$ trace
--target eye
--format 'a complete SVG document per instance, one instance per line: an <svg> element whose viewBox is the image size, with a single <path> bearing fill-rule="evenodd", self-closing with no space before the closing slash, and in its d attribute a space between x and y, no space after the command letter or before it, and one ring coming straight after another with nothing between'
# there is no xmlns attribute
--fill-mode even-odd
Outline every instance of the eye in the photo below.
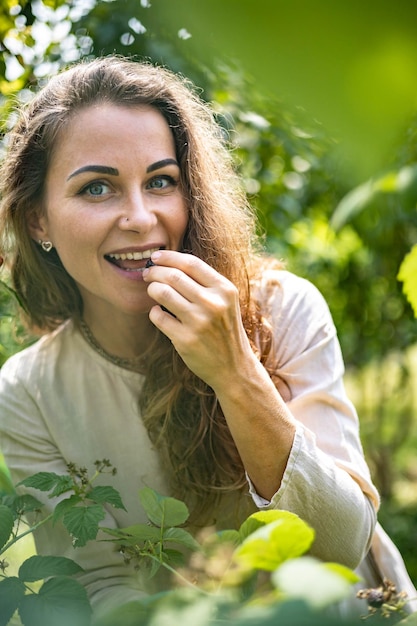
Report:
<svg viewBox="0 0 417 626"><path fill-rule="evenodd" d="M164 190L173 187L177 186L178 182L172 177L168 175L161 175L153 178L147 183L147 188L157 190Z"/></svg>
<svg viewBox="0 0 417 626"><path fill-rule="evenodd" d="M103 196L110 192L110 187L106 183L99 181L93 181L81 189L80 194L85 195L92 197L96 197L95 198Z"/></svg>

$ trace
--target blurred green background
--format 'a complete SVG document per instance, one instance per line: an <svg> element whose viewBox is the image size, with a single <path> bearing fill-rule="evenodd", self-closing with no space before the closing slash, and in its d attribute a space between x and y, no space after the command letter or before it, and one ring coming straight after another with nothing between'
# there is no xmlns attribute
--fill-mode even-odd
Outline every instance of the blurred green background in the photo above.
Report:
<svg viewBox="0 0 417 626"><path fill-rule="evenodd" d="M267 249L318 286L329 303L339 334L347 366L347 386L360 414L363 442L374 479L383 497L381 520L404 554L413 579L417 583L417 499L416 420L417 326L413 312L396 277L403 257L417 241L417 6L413 0L336 3L328 0L198 0L75 0L66 3L59 0L4 0L0 8L0 154L6 132L13 119L12 99L27 100L49 74L76 60L113 52L153 60L188 76L200 87L202 97L212 102L228 135L250 199L257 210ZM0 290L0 363L30 340L20 330L11 292L3 285Z"/></svg>

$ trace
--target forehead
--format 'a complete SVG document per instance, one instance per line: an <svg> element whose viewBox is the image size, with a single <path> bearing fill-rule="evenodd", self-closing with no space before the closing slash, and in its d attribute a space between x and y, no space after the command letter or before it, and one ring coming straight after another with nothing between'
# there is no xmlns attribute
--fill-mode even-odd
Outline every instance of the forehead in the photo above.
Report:
<svg viewBox="0 0 417 626"><path fill-rule="evenodd" d="M74 114L57 135L51 157L51 164L55 158L72 157L108 155L125 152L129 149L132 158L138 153L157 151L158 152L175 151L173 134L166 120L159 110L147 105L140 105L130 107L107 103L105 104L96 104L83 108Z"/></svg>

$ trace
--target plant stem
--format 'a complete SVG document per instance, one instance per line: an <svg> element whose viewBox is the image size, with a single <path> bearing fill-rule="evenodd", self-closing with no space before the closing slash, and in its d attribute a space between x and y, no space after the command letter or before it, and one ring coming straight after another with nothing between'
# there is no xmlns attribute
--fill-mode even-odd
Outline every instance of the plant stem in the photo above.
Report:
<svg viewBox="0 0 417 626"><path fill-rule="evenodd" d="M8 549L18 541L27 535L34 532L35 530L48 521L53 518L53 512L51 514L26 530L19 535L10 540L0 551L0 556L5 553Z"/></svg>

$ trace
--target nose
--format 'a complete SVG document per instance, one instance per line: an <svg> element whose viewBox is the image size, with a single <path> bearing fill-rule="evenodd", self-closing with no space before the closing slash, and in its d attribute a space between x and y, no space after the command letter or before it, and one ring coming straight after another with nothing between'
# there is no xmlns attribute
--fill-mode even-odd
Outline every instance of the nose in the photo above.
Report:
<svg viewBox="0 0 417 626"><path fill-rule="evenodd" d="M157 224L157 218L153 210L151 201L145 197L141 191L135 191L124 197L124 199L118 225L121 230L126 230L135 231L142 234L150 231Z"/></svg>

